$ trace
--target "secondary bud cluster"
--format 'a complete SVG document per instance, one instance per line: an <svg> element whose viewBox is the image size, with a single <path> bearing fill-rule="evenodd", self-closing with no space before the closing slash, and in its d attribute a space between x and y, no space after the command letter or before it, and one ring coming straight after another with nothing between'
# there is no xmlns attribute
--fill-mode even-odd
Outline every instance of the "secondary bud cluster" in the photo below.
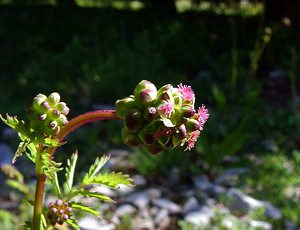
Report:
<svg viewBox="0 0 300 230"><path fill-rule="evenodd" d="M187 144L186 149L192 149L209 116L208 111L204 106L200 107L198 111L194 110L195 96L191 87L180 84L176 88L169 84L162 86L158 91L153 83L143 80L136 87L133 94L126 98L116 101L115 107L117 116L123 120L124 126L121 133L123 142L131 146L137 146L142 145L148 152L155 154L166 149Z"/></svg>
<svg viewBox="0 0 300 230"><path fill-rule="evenodd" d="M66 103L60 101L60 96L58 93L54 92L47 97L42 94L38 94L33 100L33 104L30 110L29 117L30 115L30 124L31 128L37 131L41 131L47 135L57 135L60 131L61 127L65 126L68 122L66 116L69 112L69 108L67 107Z"/></svg>
<svg viewBox="0 0 300 230"><path fill-rule="evenodd" d="M50 202L48 205L47 219L51 225L55 225L57 223L61 225L62 224L69 219L70 216L72 211L72 208L70 207L68 202L64 202L61 200L57 200L54 202Z"/></svg>

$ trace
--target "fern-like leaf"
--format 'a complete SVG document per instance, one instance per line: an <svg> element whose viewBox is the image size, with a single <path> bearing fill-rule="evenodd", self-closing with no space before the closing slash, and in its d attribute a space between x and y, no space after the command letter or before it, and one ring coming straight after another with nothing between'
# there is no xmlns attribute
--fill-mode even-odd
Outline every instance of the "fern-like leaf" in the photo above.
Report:
<svg viewBox="0 0 300 230"><path fill-rule="evenodd" d="M61 198L62 196L60 188L58 179L57 174L56 172L52 172L52 177L49 178L50 182L51 182L54 193L56 196L57 197Z"/></svg>
<svg viewBox="0 0 300 230"><path fill-rule="evenodd" d="M51 157L49 153L45 151L41 153L41 161L43 166L42 167L43 171L46 175L48 177L53 180L54 174L55 173L59 171L63 169L61 167L61 163L56 162L53 160L51 160Z"/></svg>
<svg viewBox="0 0 300 230"><path fill-rule="evenodd" d="M87 206L80 203L71 203L71 207L74 209L78 209L82 211L86 212L95 216L100 216L100 215L99 211L96 210L92 208Z"/></svg>
<svg viewBox="0 0 300 230"><path fill-rule="evenodd" d="M96 198L105 202L115 203L116 202L109 197L105 195L100 194L96 192L91 192L86 190L82 190L78 193L80 194L87 197Z"/></svg>
<svg viewBox="0 0 300 230"><path fill-rule="evenodd" d="M87 182L98 173L110 158L110 155L105 155L100 158L97 157L93 165L91 165L89 170L84 177L83 182L83 183Z"/></svg>
<svg viewBox="0 0 300 230"><path fill-rule="evenodd" d="M120 172L118 173L113 172L109 173L99 174L95 176L88 181L90 185L91 184L99 184L103 185L116 189L118 189L118 185L122 184L124 185L133 186L133 182L131 178L127 174L123 174Z"/></svg>
<svg viewBox="0 0 300 230"><path fill-rule="evenodd" d="M18 121L17 116L13 116L13 117L6 114L6 119L3 118L1 114L0 115L0 119L7 125L16 130L16 131L29 139L30 139L30 131L23 120L19 120Z"/></svg>
<svg viewBox="0 0 300 230"><path fill-rule="evenodd" d="M67 164L65 176L66 176L66 181L64 185L65 191L66 193L71 191L73 185L73 181L74 177L75 169L78 157L78 153L76 150L76 152L72 154L71 158L67 160Z"/></svg>
<svg viewBox="0 0 300 230"><path fill-rule="evenodd" d="M80 228L80 227L77 223L75 219L69 218L66 222L72 227L77 230L81 229Z"/></svg>

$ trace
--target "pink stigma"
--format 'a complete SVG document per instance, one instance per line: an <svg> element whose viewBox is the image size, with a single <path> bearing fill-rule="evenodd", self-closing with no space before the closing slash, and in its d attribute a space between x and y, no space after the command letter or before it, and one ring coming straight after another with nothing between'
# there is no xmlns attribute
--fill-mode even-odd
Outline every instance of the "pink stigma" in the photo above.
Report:
<svg viewBox="0 0 300 230"><path fill-rule="evenodd" d="M202 127L204 125L209 117L209 114L207 109L206 109L204 105L203 104L201 108L200 106L197 114L197 116L199 121Z"/></svg>
<svg viewBox="0 0 300 230"><path fill-rule="evenodd" d="M189 137L185 151L188 150L190 151L194 146L200 134L200 132L201 131L197 130L193 132L192 132L190 137Z"/></svg>
<svg viewBox="0 0 300 230"><path fill-rule="evenodd" d="M192 86L187 86L182 84L181 82L178 86L177 84L177 88L178 90L182 95L183 99L190 101L193 101L195 99L195 95L191 87Z"/></svg>
<svg viewBox="0 0 300 230"><path fill-rule="evenodd" d="M167 103L166 103L162 105L158 108L162 113L164 115L167 117L171 117L170 116L174 110L174 104L169 102Z"/></svg>

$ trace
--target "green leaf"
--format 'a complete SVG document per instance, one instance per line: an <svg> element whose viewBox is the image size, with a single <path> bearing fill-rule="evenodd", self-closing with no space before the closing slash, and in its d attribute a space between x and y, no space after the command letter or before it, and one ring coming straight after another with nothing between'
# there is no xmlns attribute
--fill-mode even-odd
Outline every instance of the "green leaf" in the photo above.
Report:
<svg viewBox="0 0 300 230"><path fill-rule="evenodd" d="M6 184L13 188L18 190L19 191L24 194L29 194L30 190L29 189L25 184L15 180L9 179L7 179L6 182Z"/></svg>
<svg viewBox="0 0 300 230"><path fill-rule="evenodd" d="M75 219L70 218L65 222L67 223L72 227L75 229L80 229L80 227L77 223Z"/></svg>
<svg viewBox="0 0 300 230"><path fill-rule="evenodd" d="M82 183L86 183L84 182L87 181L98 173L110 158L110 155L105 155L100 158L97 157L93 165L91 165L89 171L84 177L83 181L85 181Z"/></svg>
<svg viewBox="0 0 300 230"><path fill-rule="evenodd" d="M73 184L74 175L76 164L78 157L78 153L76 150L76 152L72 154L71 159L69 159L67 160L67 164L65 176L66 176L66 181L64 185L66 192L70 192L72 188Z"/></svg>
<svg viewBox="0 0 300 230"><path fill-rule="evenodd" d="M96 210L87 206L84 205L80 203L71 203L71 207L74 209L78 209L85 212L89 213L96 216L100 216L100 213Z"/></svg>
<svg viewBox="0 0 300 230"><path fill-rule="evenodd" d="M88 181L89 184L98 184L105 185L112 188L117 189L118 189L118 185L121 184L131 186L133 186L133 182L131 178L129 178L129 175L120 173L110 172L112 173L109 173L99 174L95 176Z"/></svg>
<svg viewBox="0 0 300 230"><path fill-rule="evenodd" d="M100 194L96 192L91 192L86 190L82 190L78 193L80 194L87 197L91 197L96 198L105 202L109 202L114 203L116 202L109 197L101 194Z"/></svg>
<svg viewBox="0 0 300 230"><path fill-rule="evenodd" d="M1 114L0 115L0 119L7 125L14 129L19 133L25 137L29 139L31 139L31 134L29 129L26 125L24 121L22 120L19 121L17 118L17 116L12 117L7 114L6 115L6 119L3 118Z"/></svg>
<svg viewBox="0 0 300 230"><path fill-rule="evenodd" d="M52 187L56 196L60 198L62 197L62 194L61 193L58 179L57 174L58 173L54 172L52 173L52 177L49 178L49 179L52 185Z"/></svg>
<svg viewBox="0 0 300 230"><path fill-rule="evenodd" d="M51 155L46 151L45 151L41 153L41 162L43 171L46 175L48 177L53 180L54 174L55 173L59 171L63 169L61 167L61 163L56 162L53 160L51 160Z"/></svg>
<svg viewBox="0 0 300 230"><path fill-rule="evenodd" d="M22 174L17 168L12 165L8 164L4 164L1 166L1 170L4 174L6 176L12 179L14 179L19 182L23 183L24 179L24 178Z"/></svg>

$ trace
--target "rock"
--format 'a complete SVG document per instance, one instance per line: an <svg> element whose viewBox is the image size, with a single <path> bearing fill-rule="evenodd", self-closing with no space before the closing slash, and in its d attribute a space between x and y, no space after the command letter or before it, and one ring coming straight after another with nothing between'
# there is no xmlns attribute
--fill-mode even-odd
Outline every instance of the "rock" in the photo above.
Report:
<svg viewBox="0 0 300 230"><path fill-rule="evenodd" d="M157 199L153 201L153 205L157 206L164 209L169 210L167 211L171 214L177 214L182 212L181 207L172 201L166 198L161 198Z"/></svg>
<svg viewBox="0 0 300 230"><path fill-rule="evenodd" d="M133 186L129 186L121 184L119 186L118 192L122 195L127 195L133 192L135 188Z"/></svg>
<svg viewBox="0 0 300 230"><path fill-rule="evenodd" d="M195 177L194 179L193 177L194 186L198 189L209 194L210 196L217 197L221 194L225 193L226 189L221 186L220 185L209 182L206 178L199 177Z"/></svg>
<svg viewBox="0 0 300 230"><path fill-rule="evenodd" d="M161 209L156 215L154 219L154 222L158 230L159 229L167 229L170 224L171 221L169 217L169 213L168 210L164 209Z"/></svg>
<svg viewBox="0 0 300 230"><path fill-rule="evenodd" d="M265 215L268 217L272 219L280 219L282 218L282 214L280 210L274 207L271 203L267 202L264 202L265 211Z"/></svg>
<svg viewBox="0 0 300 230"><path fill-rule="evenodd" d="M121 217L125 215L130 215L136 212L136 208L129 204L123 204L119 206L116 210L114 214L115 215L119 217Z"/></svg>
<svg viewBox="0 0 300 230"><path fill-rule="evenodd" d="M237 189L233 188L227 191L227 196L230 200L229 208L232 213L246 214L247 213L253 210L264 206L263 202L262 202L244 194L243 192Z"/></svg>
<svg viewBox="0 0 300 230"><path fill-rule="evenodd" d="M206 206L202 206L199 210L190 212L185 215L184 220L190 223L201 227L209 224L212 217L213 217L214 213L213 209Z"/></svg>
<svg viewBox="0 0 300 230"><path fill-rule="evenodd" d="M2 166L4 164L12 164L12 160L14 156L14 153L12 149L7 144L1 143L0 144L0 166Z"/></svg>
<svg viewBox="0 0 300 230"><path fill-rule="evenodd" d="M82 230L99 230L97 229L106 230L114 230L115 228L113 224L109 224L105 221L103 220L101 221L95 217L87 216L84 217L78 221L78 223Z"/></svg>
<svg viewBox="0 0 300 230"><path fill-rule="evenodd" d="M226 170L220 175L216 178L215 183L219 185L228 186L233 186L238 178L238 174L239 175L249 172L249 169L247 168L231 168Z"/></svg>
<svg viewBox="0 0 300 230"><path fill-rule="evenodd" d="M131 228L134 229L141 229L139 230L146 229L144 230L152 229L150 230L155 229L154 223L149 213L148 209L142 209L144 210L140 210L139 215L132 220L132 224Z"/></svg>
<svg viewBox="0 0 300 230"><path fill-rule="evenodd" d="M146 207L149 203L151 201L160 197L161 196L161 192L159 189L153 188L149 188L149 189L139 192L135 192L127 196L125 200L130 203L131 203L140 209L142 209Z"/></svg>
<svg viewBox="0 0 300 230"><path fill-rule="evenodd" d="M253 220L249 220L248 222L251 227L264 230L272 230L272 225L270 223L262 221Z"/></svg>
<svg viewBox="0 0 300 230"><path fill-rule="evenodd" d="M273 205L268 202L257 200L247 195L245 195L242 191L233 188L228 190L227 195L231 200L231 203L229 204L229 208L231 212L236 213L245 214L249 212L258 208L262 208L266 209L264 214L268 217L274 219L279 219L283 216L279 209L275 208Z"/></svg>
<svg viewBox="0 0 300 230"><path fill-rule="evenodd" d="M199 209L199 204L198 200L194 197L191 197L184 203L182 211L184 215L188 213L189 212L194 211L198 209Z"/></svg>
<svg viewBox="0 0 300 230"><path fill-rule="evenodd" d="M143 176L139 175L136 175L132 176L132 178L134 182L135 185L138 186L142 187L146 186L147 181L146 180Z"/></svg>
<svg viewBox="0 0 300 230"><path fill-rule="evenodd" d="M97 192L97 193L105 195L111 197L115 197L116 195L116 191L109 188L103 185L93 185L93 187L89 190L92 192Z"/></svg>

